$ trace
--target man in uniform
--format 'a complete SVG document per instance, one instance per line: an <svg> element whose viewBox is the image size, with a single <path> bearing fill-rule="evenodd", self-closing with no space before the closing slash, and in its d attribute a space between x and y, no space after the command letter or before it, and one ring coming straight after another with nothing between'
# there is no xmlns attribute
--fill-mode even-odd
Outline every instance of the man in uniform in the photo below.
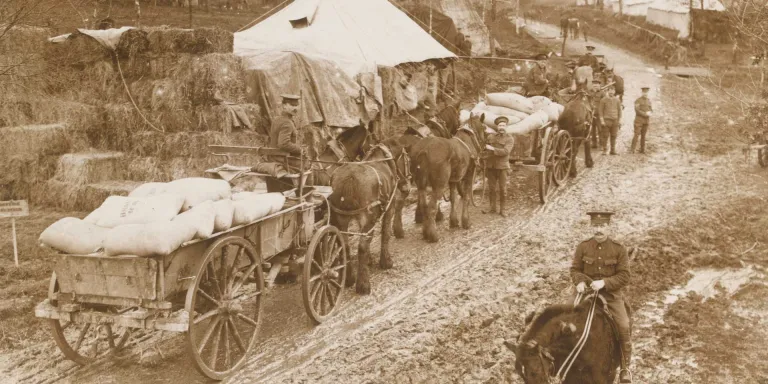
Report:
<svg viewBox="0 0 768 384"><path fill-rule="evenodd" d="M605 83L606 85L612 82L615 84L613 85L615 92L615 94L619 99L623 104L624 86L624 79L620 76L616 74L613 69L605 69L605 76L606 80Z"/></svg>
<svg viewBox="0 0 768 384"><path fill-rule="evenodd" d="M634 105L636 116L634 120L634 135L631 144L630 153L634 153L638 139L640 139L640 153L644 155L645 151L646 136L649 126L649 119L653 111L651 102L648 96L650 87L642 87L642 95L636 100Z"/></svg>
<svg viewBox="0 0 768 384"><path fill-rule="evenodd" d="M578 245L570 269L572 281L576 287L577 293L583 293L588 283L593 291L600 291L600 295L604 297L608 305L608 309L617 325L621 355L620 383L631 383L631 373L628 368L631 360L631 344L630 323L628 314L624 304L623 288L629 284L631 275L628 254L624 246L610 238L610 232L609 228L611 212L588 212L591 218L591 224L594 229L594 236Z"/></svg>
<svg viewBox="0 0 768 384"><path fill-rule="evenodd" d="M546 60L550 57L546 54L540 54L535 57L535 61L534 65L528 73L526 77L525 88L527 97L538 96L548 96L548 89L549 81L547 78L547 64Z"/></svg>
<svg viewBox="0 0 768 384"><path fill-rule="evenodd" d="M279 149L288 153L292 156L299 157L306 151L299 143L300 136L293 119L299 111L300 97L295 95L285 94L280 97L282 97L281 114L272 121L270 132L270 147ZM298 171L300 166L299 160L295 159L288 159L288 163L289 167L295 168L288 171ZM279 156L270 159L271 161L280 162L282 163L284 159Z"/></svg>
<svg viewBox="0 0 768 384"><path fill-rule="evenodd" d="M600 100L597 112L601 129L600 136L600 144L603 154L607 154L607 149L608 139L610 139L610 155L616 155L616 139L620 125L622 116L622 108L620 100L616 96L613 88L607 89L607 95Z"/></svg>
<svg viewBox="0 0 768 384"><path fill-rule="evenodd" d="M578 66L588 66L592 68L594 72L598 72L599 68L599 64L597 58L593 55L593 51L596 50L594 46L590 45L586 46L587 52L579 58L578 62Z"/></svg>
<svg viewBox="0 0 768 384"><path fill-rule="evenodd" d="M498 212L502 217L506 217L505 204L507 177L508 170L510 169L509 159L510 153L514 145L514 139L505 129L509 120L506 116L501 116L495 119L494 123L497 127L495 132L489 128L488 131L489 135L486 142L485 161L485 171L488 183L490 202L490 213L496 213L496 190L498 187L499 207Z"/></svg>

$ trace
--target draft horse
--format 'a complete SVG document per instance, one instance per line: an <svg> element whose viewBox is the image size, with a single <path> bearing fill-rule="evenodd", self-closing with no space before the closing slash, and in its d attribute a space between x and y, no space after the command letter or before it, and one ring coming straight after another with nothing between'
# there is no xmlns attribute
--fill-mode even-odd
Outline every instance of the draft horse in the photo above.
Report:
<svg viewBox="0 0 768 384"><path fill-rule="evenodd" d="M359 240L357 259L357 275L355 280L353 268L348 268L347 284L351 285L356 279L356 292L360 294L370 294L369 266L371 234L376 223L382 218L381 237L381 245L379 265L382 269L392 268L393 264L389 248L390 233L395 209L393 203L401 202L410 190L409 158L404 148L391 139L373 147L365 156L361 162L343 164L334 172L331 184L333 191L328 200L331 211L331 223L343 232L347 232L351 222L356 220L363 235ZM347 240L347 234L342 235Z"/></svg>
<svg viewBox="0 0 768 384"><path fill-rule="evenodd" d="M325 186L330 186L333 172L345 162L354 161L364 156L366 151L370 149L372 145L372 135L365 125L360 125L355 127L347 129L335 138L327 141L325 150L316 158L317 162L313 163L313 173L314 185Z"/></svg>

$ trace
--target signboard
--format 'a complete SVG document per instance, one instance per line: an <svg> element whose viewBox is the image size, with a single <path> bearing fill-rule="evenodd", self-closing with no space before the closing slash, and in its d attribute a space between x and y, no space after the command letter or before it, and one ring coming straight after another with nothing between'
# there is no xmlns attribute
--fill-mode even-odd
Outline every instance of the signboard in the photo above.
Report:
<svg viewBox="0 0 768 384"><path fill-rule="evenodd" d="M28 204L26 200L14 200L10 201L0 201L0 218L24 217L29 216L29 209Z"/></svg>

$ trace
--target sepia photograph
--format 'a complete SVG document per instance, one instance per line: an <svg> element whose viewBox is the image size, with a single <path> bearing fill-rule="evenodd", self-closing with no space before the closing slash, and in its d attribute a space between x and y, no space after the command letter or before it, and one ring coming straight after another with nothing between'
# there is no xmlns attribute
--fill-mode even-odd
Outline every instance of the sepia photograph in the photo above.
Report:
<svg viewBox="0 0 768 384"><path fill-rule="evenodd" d="M0 0L0 384L205 384L214 383L251 384L768 384L768 2L753 0Z"/></svg>

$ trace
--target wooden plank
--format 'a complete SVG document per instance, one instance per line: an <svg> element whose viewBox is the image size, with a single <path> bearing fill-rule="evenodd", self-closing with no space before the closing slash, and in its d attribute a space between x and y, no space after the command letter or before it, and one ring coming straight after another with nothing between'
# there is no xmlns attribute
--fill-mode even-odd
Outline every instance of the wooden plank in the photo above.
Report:
<svg viewBox="0 0 768 384"><path fill-rule="evenodd" d="M56 265L55 269L60 286L61 292L101 296L154 300L156 296L158 262L152 258L111 258L103 256L84 256L62 255Z"/></svg>
<svg viewBox="0 0 768 384"><path fill-rule="evenodd" d="M290 156L290 153L276 148L262 147L238 146L212 145L208 146L212 154L224 154L228 153L233 154L247 154L267 156Z"/></svg>

